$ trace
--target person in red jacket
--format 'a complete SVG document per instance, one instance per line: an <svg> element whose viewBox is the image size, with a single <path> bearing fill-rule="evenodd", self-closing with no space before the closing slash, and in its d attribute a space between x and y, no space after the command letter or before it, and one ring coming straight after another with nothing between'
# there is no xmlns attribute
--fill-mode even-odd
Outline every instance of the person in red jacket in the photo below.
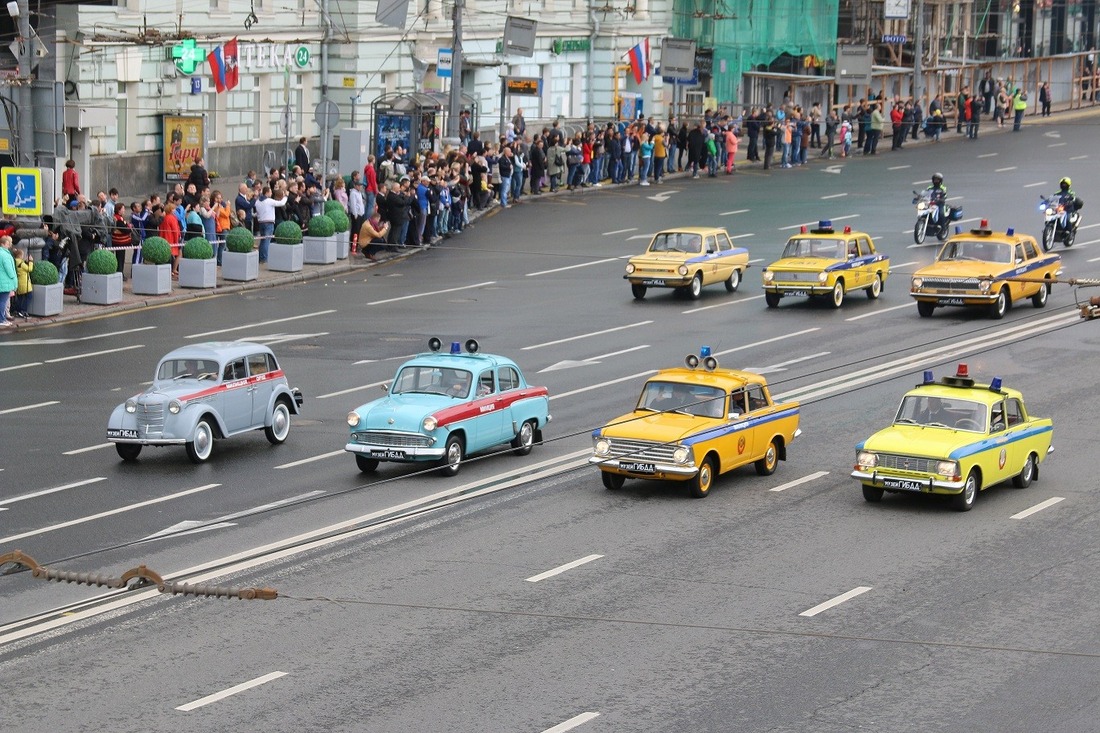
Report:
<svg viewBox="0 0 1100 733"><path fill-rule="evenodd" d="M369 215L374 209L379 193L379 187L377 177L377 171L375 165L376 159L374 155L369 155L367 164L364 169L364 175L365 191L364 195L365 201L365 211Z"/></svg>
<svg viewBox="0 0 1100 733"><path fill-rule="evenodd" d="M182 232L179 221L172 211L168 211L162 220L158 229L158 235L165 239L170 244L173 257L172 277L178 280L178 276L180 253L180 242L182 238ZM174 201L174 195L170 195L168 200L171 205Z"/></svg>
<svg viewBox="0 0 1100 733"><path fill-rule="evenodd" d="M66 161L66 168L62 175L62 195L76 196L81 193L80 189L79 176L75 168L76 162L71 159Z"/></svg>

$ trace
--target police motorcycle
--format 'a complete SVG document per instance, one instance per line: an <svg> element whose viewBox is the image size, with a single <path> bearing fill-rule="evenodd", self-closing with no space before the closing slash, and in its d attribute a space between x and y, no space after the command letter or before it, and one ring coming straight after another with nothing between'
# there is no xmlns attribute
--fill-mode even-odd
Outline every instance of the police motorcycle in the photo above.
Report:
<svg viewBox="0 0 1100 733"><path fill-rule="evenodd" d="M939 207L932 199L932 192L926 190L922 192L913 191L914 197L912 203L917 207L917 220L914 227L914 240L917 245L923 244L927 235L932 235L942 242L949 236L951 224L962 219L963 211L961 207L952 207L944 204L942 215Z"/></svg>
<svg viewBox="0 0 1100 733"><path fill-rule="evenodd" d="M1052 251L1055 242L1062 242L1067 249L1074 244L1081 217L1080 213L1083 203L1080 198L1075 197L1070 201L1062 202L1063 196L1069 192L1069 180L1064 178L1065 184L1060 192L1049 197L1040 194L1040 203L1039 210L1043 213L1045 221L1043 233L1041 240L1044 251Z"/></svg>

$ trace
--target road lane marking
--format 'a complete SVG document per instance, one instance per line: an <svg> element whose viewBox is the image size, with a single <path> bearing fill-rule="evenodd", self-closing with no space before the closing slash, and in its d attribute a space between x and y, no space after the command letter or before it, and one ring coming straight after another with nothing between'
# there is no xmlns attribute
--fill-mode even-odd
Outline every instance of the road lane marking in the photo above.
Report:
<svg viewBox="0 0 1100 733"><path fill-rule="evenodd" d="M546 730L541 733L565 733L597 717L599 717L600 713L594 712L584 712Z"/></svg>
<svg viewBox="0 0 1100 733"><path fill-rule="evenodd" d="M649 345L638 345L636 346L609 353L588 358L586 361L596 361L647 348L649 348Z"/></svg>
<svg viewBox="0 0 1100 733"><path fill-rule="evenodd" d="M603 359L647 348L649 348L649 345L639 345L637 346L606 354L578 360L562 360L540 370L536 373L542 373L564 369L599 364Z"/></svg>
<svg viewBox="0 0 1100 733"><path fill-rule="evenodd" d="M808 222L777 228L780 231L797 229L803 226L814 226L818 224L820 220ZM856 218L860 216L859 214L854 214L850 215L845 215L831 218L830 221L839 221Z"/></svg>
<svg viewBox="0 0 1100 733"><path fill-rule="evenodd" d="M1096 257L1098 258L1092 258L1086 261L1090 263L1100 261L1100 257Z"/></svg>
<svg viewBox="0 0 1100 733"><path fill-rule="evenodd" d="M0 544L6 543L70 527L126 512L194 494L221 486L221 483L212 483L191 489L106 511L80 518L44 527L8 537L0 538Z"/></svg>
<svg viewBox="0 0 1100 733"><path fill-rule="evenodd" d="M1065 497L1052 497L1044 501L1027 509L1010 516L1010 519L1022 519L1045 509L1049 507L1064 501Z"/></svg>
<svg viewBox="0 0 1100 733"><path fill-rule="evenodd" d="M1057 147L1064 146L1068 143L1063 142L1059 142L1059 143L1048 144L1048 147Z"/></svg>
<svg viewBox="0 0 1100 733"><path fill-rule="evenodd" d="M887 170L891 171L907 169L911 167L911 165L907 164L905 165L890 166Z"/></svg>
<svg viewBox="0 0 1100 733"><path fill-rule="evenodd" d="M130 350L144 348L144 345L132 345L117 348L71 355L67 356L44 360L45 363L55 363L85 358L107 354L116 353Z"/></svg>
<svg viewBox="0 0 1100 733"><path fill-rule="evenodd" d="M820 199L823 200L827 200L845 197L849 194L845 192L844 193L840 193L829 195L821 196Z"/></svg>
<svg viewBox="0 0 1100 733"><path fill-rule="evenodd" d="M652 239L653 234L643 234L639 235L633 235L625 239L625 241L631 241L641 239Z"/></svg>
<svg viewBox="0 0 1100 733"><path fill-rule="evenodd" d="M343 449L329 452L319 455L276 466L275 469L277 470L295 467L306 464L343 454L345 452Z"/></svg>
<svg viewBox="0 0 1100 733"><path fill-rule="evenodd" d="M761 299L765 296L761 294L761 295L752 296L735 300L728 300L724 302L713 305L704 306L683 311L681 312L684 314L691 314L717 308L721 308Z"/></svg>
<svg viewBox="0 0 1100 733"><path fill-rule="evenodd" d="M749 260L749 264L754 264L765 261L765 258L754 258L756 259L751 259Z"/></svg>
<svg viewBox="0 0 1100 733"><path fill-rule="evenodd" d="M1016 170L1018 166L1011 166L995 169L995 172L1001 173L1002 172L1008 172Z"/></svg>
<svg viewBox="0 0 1100 733"><path fill-rule="evenodd" d="M911 262L900 263L895 265L891 265L891 274L893 274L893 268L900 268L918 264L920 264L916 261L909 261Z"/></svg>
<svg viewBox="0 0 1100 733"><path fill-rule="evenodd" d="M636 226L631 228L628 228L606 232L603 233L602 236L608 236L625 233L638 230Z"/></svg>
<svg viewBox="0 0 1100 733"><path fill-rule="evenodd" d="M789 334L778 336L764 340L720 351L713 354L716 357L721 356L756 347L814 332L820 330L818 326Z"/></svg>
<svg viewBox="0 0 1100 733"><path fill-rule="evenodd" d="M753 233L742 233L744 234L732 235L731 234L730 239L739 239L754 236L756 235Z"/></svg>
<svg viewBox="0 0 1100 733"><path fill-rule="evenodd" d="M380 386L386 383L386 380L381 381L342 390L322 395L318 395L315 399L324 399L339 396Z"/></svg>
<svg viewBox="0 0 1100 733"><path fill-rule="evenodd" d="M1098 223L1093 223L1086 225L1082 225L1078 226L1079 230L1083 229L1087 229L1096 227L1100 227L1100 222L1096 222Z"/></svg>
<svg viewBox="0 0 1100 733"><path fill-rule="evenodd" d="M818 471L801 478L786 483L768 490L774 492L780 492L817 479L829 474L829 471Z"/></svg>
<svg viewBox="0 0 1100 733"><path fill-rule="evenodd" d="M781 371L785 371L785 367L789 365L818 358L829 355L832 352L822 352L814 354L796 358L768 366L760 367L746 367L742 370L749 372L761 374L773 373Z"/></svg>
<svg viewBox="0 0 1100 733"><path fill-rule="evenodd" d="M1069 160L1079 160L1086 159L1090 156L1086 155L1077 155L1079 156L1074 156L1069 158Z"/></svg>
<svg viewBox="0 0 1100 733"><path fill-rule="evenodd" d="M4 372L9 371L38 366L42 365L42 362L32 362L34 363L29 363L7 367L0 368L0 372Z"/></svg>
<svg viewBox="0 0 1100 733"><path fill-rule="evenodd" d="M535 583L550 577L558 575L564 572L604 557L603 555L596 554L592 554L536 575L525 579L528 582Z"/></svg>
<svg viewBox="0 0 1100 733"><path fill-rule="evenodd" d="M912 308L914 303L906 303L904 304L898 305L886 308L881 308L871 312L851 317L845 319L846 322L851 322L860 320L865 318L877 316L888 312L905 308Z"/></svg>
<svg viewBox="0 0 1100 733"><path fill-rule="evenodd" d="M1024 185L1023 188L1030 188L1034 187L1045 186L1049 184L1045 181L1040 181L1042 182L1037 182Z"/></svg>
<svg viewBox="0 0 1100 733"><path fill-rule="evenodd" d="M799 616L808 617L812 617L862 594L872 590L873 587L859 586L832 599L800 613Z"/></svg>
<svg viewBox="0 0 1100 733"><path fill-rule="evenodd" d="M0 415L8 414L27 410L36 409L42 407L60 404L59 401L53 400L55 401L50 401L28 405L25 406L0 410Z"/></svg>
<svg viewBox="0 0 1100 733"><path fill-rule="evenodd" d="M999 155L999 153L994 152L992 153L981 154L977 156L979 159L984 158L995 157Z"/></svg>
<svg viewBox="0 0 1100 733"><path fill-rule="evenodd" d="M565 392L553 394L548 397L549 400L554 400L608 386L627 381L649 376L658 372L655 368L646 371L596 384Z"/></svg>
<svg viewBox="0 0 1100 733"><path fill-rule="evenodd" d="M427 292L368 302L366 305L377 305L403 301L423 297L432 297L442 294L480 288L494 285L497 281L488 281L480 283Z"/></svg>
<svg viewBox="0 0 1100 733"><path fill-rule="evenodd" d="M640 326L652 324L653 320L644 321L617 327L597 331L557 340L529 346L523 347L520 349L526 351L560 344L591 337L619 331Z"/></svg>
<svg viewBox="0 0 1100 733"><path fill-rule="evenodd" d="M61 454L68 456L81 454L109 447L115 444L110 442L85 447L64 452Z"/></svg>
<svg viewBox="0 0 1100 733"><path fill-rule="evenodd" d="M727 216L745 213L747 213L751 210L747 209L740 209L724 212L719 213L719 216Z"/></svg>
<svg viewBox="0 0 1100 733"><path fill-rule="evenodd" d="M577 264L552 269L534 272L525 274L526 277L533 277L541 275L550 274L601 264L609 262L617 262L619 257L598 260Z"/></svg>
<svg viewBox="0 0 1100 733"><path fill-rule="evenodd" d="M105 481L106 477L95 477L68 484L63 485L15 497L8 499L0 500L0 506L7 505L70 489Z"/></svg>
<svg viewBox="0 0 1100 733"><path fill-rule="evenodd" d="M184 337L188 339L195 339L208 336L244 330L280 323L326 315L338 312L334 309L327 310L265 321L210 331L193 334Z"/></svg>
<svg viewBox="0 0 1100 733"><path fill-rule="evenodd" d="M180 711L188 712L213 703L287 675L285 672L275 671L221 691L175 708Z"/></svg>

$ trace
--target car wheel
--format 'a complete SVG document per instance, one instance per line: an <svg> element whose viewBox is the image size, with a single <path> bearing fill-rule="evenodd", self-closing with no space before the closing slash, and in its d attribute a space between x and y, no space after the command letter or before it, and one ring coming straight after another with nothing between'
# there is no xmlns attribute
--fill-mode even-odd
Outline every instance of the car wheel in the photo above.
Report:
<svg viewBox="0 0 1100 733"><path fill-rule="evenodd" d="M364 473L371 473L377 470L379 464L378 460L359 454L355 454L355 458L356 464L359 470Z"/></svg>
<svg viewBox="0 0 1100 733"><path fill-rule="evenodd" d="M458 474L460 469L464 449L462 440L460 436L451 434L446 441L445 448L440 473L445 476L452 477Z"/></svg>
<svg viewBox="0 0 1100 733"><path fill-rule="evenodd" d="M977 495L980 490L980 481L975 470L972 469L968 475L962 492L952 497L952 505L955 510L960 512L969 511L973 506Z"/></svg>
<svg viewBox="0 0 1100 733"><path fill-rule="evenodd" d="M914 229L914 241L917 245L921 245L925 241L927 224L927 217L922 217L917 220Z"/></svg>
<svg viewBox="0 0 1100 733"><path fill-rule="evenodd" d="M1047 302L1049 293L1047 284L1043 284L1031 299L1034 308L1044 308Z"/></svg>
<svg viewBox="0 0 1100 733"><path fill-rule="evenodd" d="M924 318L931 317L936 307L934 303L923 301L917 301L917 307L919 315Z"/></svg>
<svg viewBox="0 0 1100 733"><path fill-rule="evenodd" d="M688 294L691 299L697 299L700 297L702 289L702 276L700 273L696 273L688 287Z"/></svg>
<svg viewBox="0 0 1100 733"><path fill-rule="evenodd" d="M1008 310L1010 305L1010 299L1008 293L1007 287L1002 287L998 293L996 299L990 307L990 317L995 320L1001 320Z"/></svg>
<svg viewBox="0 0 1100 733"><path fill-rule="evenodd" d="M212 452L214 440L214 433L207 419L203 418L197 424L194 431L194 437L192 441L188 441L185 446L188 457L192 462L197 464L205 462L210 456Z"/></svg>
<svg viewBox="0 0 1100 733"><path fill-rule="evenodd" d="M700 466L698 471L691 483L691 492L693 497L698 498L704 498L708 495L714 480L714 473L713 458L707 457Z"/></svg>
<svg viewBox="0 0 1100 733"><path fill-rule="evenodd" d="M604 486L607 490L619 490L625 485L625 477L619 474L615 474L601 470L601 479Z"/></svg>
<svg viewBox="0 0 1100 733"><path fill-rule="evenodd" d="M728 292L736 292L739 286L741 279L741 272L735 268L731 273L729 277L725 282L725 287Z"/></svg>
<svg viewBox="0 0 1100 733"><path fill-rule="evenodd" d="M518 456L524 456L530 454L533 446L535 429L533 421L526 421L520 427L519 432L511 442L513 449L513 453Z"/></svg>
<svg viewBox="0 0 1100 733"><path fill-rule="evenodd" d="M644 285L632 284L631 289L634 299L639 300L644 299L647 291L647 286Z"/></svg>
<svg viewBox="0 0 1100 733"><path fill-rule="evenodd" d="M757 460L754 464L757 473L762 476L772 475L775 471L778 463L778 448L774 437L769 443L763 458Z"/></svg>
<svg viewBox="0 0 1100 733"><path fill-rule="evenodd" d="M1015 487L1023 489L1029 487L1036 475L1036 459L1035 454L1029 453L1027 457L1020 473L1012 479Z"/></svg>
<svg viewBox="0 0 1100 733"><path fill-rule="evenodd" d="M115 445L117 453L122 460L129 462L135 461L138 457L142 449L142 445L138 444L116 443Z"/></svg>
<svg viewBox="0 0 1100 733"><path fill-rule="evenodd" d="M765 294L765 300L768 308L775 308L779 305L782 296L779 293L767 292Z"/></svg>
<svg viewBox="0 0 1100 733"><path fill-rule="evenodd" d="M881 275L876 273L873 281L870 287L866 290L868 298L872 300L877 299L880 297L882 290L882 279Z"/></svg>
<svg viewBox="0 0 1100 733"><path fill-rule="evenodd" d="M284 401L278 401L272 412L270 426L265 426L265 434L270 443L275 445L282 444L288 437L291 425L291 419L289 409Z"/></svg>
<svg viewBox="0 0 1100 733"><path fill-rule="evenodd" d="M884 492L882 488L871 486L864 484L862 487L863 496L867 502L876 503L881 502Z"/></svg>
<svg viewBox="0 0 1100 733"><path fill-rule="evenodd" d="M1042 237L1042 246L1044 250L1048 252L1052 250L1054 245L1054 240L1055 226L1053 221L1045 226Z"/></svg>
<svg viewBox="0 0 1100 733"><path fill-rule="evenodd" d="M844 301L845 293L843 280L839 279L834 284L831 295L831 304L833 308L840 308Z"/></svg>

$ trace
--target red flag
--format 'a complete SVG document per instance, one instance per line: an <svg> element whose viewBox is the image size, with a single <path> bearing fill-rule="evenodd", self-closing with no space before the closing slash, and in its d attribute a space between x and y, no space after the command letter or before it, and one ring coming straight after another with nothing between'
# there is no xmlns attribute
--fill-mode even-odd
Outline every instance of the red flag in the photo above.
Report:
<svg viewBox="0 0 1100 733"><path fill-rule="evenodd" d="M238 86L239 82L238 45L236 37L224 45L223 54L223 58L225 78L225 86L227 90L231 90Z"/></svg>

